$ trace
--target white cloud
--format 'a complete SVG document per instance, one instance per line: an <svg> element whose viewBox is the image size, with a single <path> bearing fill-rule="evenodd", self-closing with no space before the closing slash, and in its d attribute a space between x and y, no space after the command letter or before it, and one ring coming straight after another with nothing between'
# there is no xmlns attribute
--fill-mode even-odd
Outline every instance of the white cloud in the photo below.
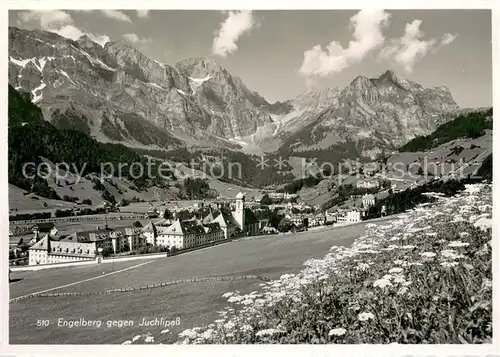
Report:
<svg viewBox="0 0 500 357"><path fill-rule="evenodd" d="M457 35L449 33L444 34L441 41L441 45L447 45L451 43L456 39Z"/></svg>
<svg viewBox="0 0 500 357"><path fill-rule="evenodd" d="M137 12L137 16L141 18L148 18L149 14L149 11L151 10L136 10Z"/></svg>
<svg viewBox="0 0 500 357"><path fill-rule="evenodd" d="M133 33L126 33L128 34L123 34L122 37L126 39L128 41L134 44L145 44L151 42L151 39L149 38L140 38L137 34Z"/></svg>
<svg viewBox="0 0 500 357"><path fill-rule="evenodd" d="M311 49L304 52L304 58L299 74L307 78L313 76L327 76L341 71L355 63L361 61L368 53L382 45L385 39L382 32L383 28L388 25L391 15L383 10L362 10L350 18L350 24L353 30L353 38L345 49L339 42L333 41L323 49L321 45L315 45Z"/></svg>
<svg viewBox="0 0 500 357"><path fill-rule="evenodd" d="M95 35L91 33L87 33L81 30L74 25L74 21L70 14L66 12L58 10L31 10L22 12L18 15L18 19L22 23L30 22L34 21L38 23L40 27L44 30L56 33L64 37L76 40L85 34L95 42L103 46L111 39L105 35Z"/></svg>
<svg viewBox="0 0 500 357"><path fill-rule="evenodd" d="M72 24L73 22L71 15L63 11L57 10L30 10L28 11L24 11L18 14L18 18L21 23L24 23L34 21L39 22L42 29L46 29L51 28L55 26L62 26L68 24Z"/></svg>
<svg viewBox="0 0 500 357"><path fill-rule="evenodd" d="M69 38L73 40L76 40L82 36L86 35L93 41L103 46L110 41L109 37L105 35L95 35L91 33L86 33L82 31L78 28L72 25L66 25L59 29L53 29L49 31L59 34L64 37Z"/></svg>
<svg viewBox="0 0 500 357"><path fill-rule="evenodd" d="M390 61L402 66L406 72L411 72L417 62L422 60L429 52L435 52L439 48L443 46L448 45L457 37L449 33L445 34L440 41L436 38L423 39L424 33L419 29L423 21L416 19L409 23L406 24L404 33L401 38L391 39L386 47L383 48L379 54L379 59Z"/></svg>
<svg viewBox="0 0 500 357"><path fill-rule="evenodd" d="M101 11L106 17L117 20L127 22L132 22L131 18L127 15L121 11L117 10L101 10Z"/></svg>
<svg viewBox="0 0 500 357"><path fill-rule="evenodd" d="M213 40L212 51L213 54L224 57L235 52L238 48L236 43L242 34L252 29L253 26L256 25L256 20L254 19L252 11L245 10L243 11L231 11L227 12L227 18L222 23L217 35Z"/></svg>
<svg viewBox="0 0 500 357"><path fill-rule="evenodd" d="M106 35L95 35L91 33L82 32L81 30L74 26L70 25L67 25L62 28L58 30L51 31L57 33L62 36L76 40L84 35L88 36L91 40L103 46L108 42L110 42L110 38Z"/></svg>

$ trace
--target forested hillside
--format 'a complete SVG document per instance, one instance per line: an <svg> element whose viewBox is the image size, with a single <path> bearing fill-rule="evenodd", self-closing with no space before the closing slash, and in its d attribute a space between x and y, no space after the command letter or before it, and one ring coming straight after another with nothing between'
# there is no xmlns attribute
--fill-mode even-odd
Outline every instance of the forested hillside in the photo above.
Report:
<svg viewBox="0 0 500 357"><path fill-rule="evenodd" d="M87 173L101 173L101 164L109 163L108 167L114 167L114 173L117 177L119 168L118 164L122 164L121 175L133 182L136 187L145 188L151 185L162 185L162 181L155 173L156 166L152 166L152 177L147 179L145 175L140 176L140 167L136 164L131 171L130 164L137 162L146 165L146 159L142 157L131 149L121 144L110 144L100 143L80 131L65 129L58 129L48 122L44 120L40 108L30 102L29 94L19 92L9 85L8 132L8 162L9 183L48 198L58 198L54 191L49 187L44 179L37 176L33 179L28 178L23 175L23 165L32 161L36 165L42 162L41 157L45 158L55 163L67 163L70 167L70 171L80 171L84 177ZM30 177L33 172L29 172ZM161 172L165 175L165 171Z"/></svg>
<svg viewBox="0 0 500 357"><path fill-rule="evenodd" d="M412 152L429 150L449 141L460 138L475 138L484 135L486 129L493 129L493 123L492 116L493 114L493 107L485 111L476 111L460 115L455 119L439 126L432 134L425 136L419 136L413 139L398 149L401 152Z"/></svg>

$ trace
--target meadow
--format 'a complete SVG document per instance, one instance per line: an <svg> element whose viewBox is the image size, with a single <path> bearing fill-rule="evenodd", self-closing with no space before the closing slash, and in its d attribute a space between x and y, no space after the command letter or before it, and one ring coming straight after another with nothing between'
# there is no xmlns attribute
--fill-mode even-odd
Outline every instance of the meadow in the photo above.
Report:
<svg viewBox="0 0 500 357"><path fill-rule="evenodd" d="M279 279L261 284L252 292L229 291L222 295L227 301L227 306L218 312L219 318L208 324L179 332L177 343L188 344L331 343L358 344L362 343L381 344L393 343L410 344L463 344L492 343L492 186L484 184L466 185L466 190L453 197L447 198L431 193L436 202L419 206L388 224L368 224L366 234L355 240L351 247L335 245L323 259L308 259L299 273L282 275ZM148 332L131 337L123 343L162 343L168 328L159 334Z"/></svg>

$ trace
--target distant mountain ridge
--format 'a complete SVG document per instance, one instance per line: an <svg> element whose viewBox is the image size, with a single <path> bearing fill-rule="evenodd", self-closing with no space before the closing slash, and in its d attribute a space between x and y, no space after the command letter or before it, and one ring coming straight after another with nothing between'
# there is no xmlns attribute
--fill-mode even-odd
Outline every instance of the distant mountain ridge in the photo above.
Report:
<svg viewBox="0 0 500 357"><path fill-rule="evenodd" d="M354 144L359 156L374 157L385 149L395 148L417 136L431 133L436 127L452 118L460 110L447 87L425 88L415 82L404 79L391 71L387 71L377 78L357 77L342 90L331 90L326 98L326 103L314 102L321 110L317 115L313 112L301 117L302 125L288 135L282 135L285 139L281 148L289 148L298 155L303 151L335 149L348 142ZM299 101L295 106L296 110L303 107Z"/></svg>
<svg viewBox="0 0 500 357"><path fill-rule="evenodd" d="M425 88L388 70L378 78L357 77L344 89L332 88L303 94L292 100L271 104L258 93L247 88L240 78L233 76L212 58L189 58L170 66L150 59L125 41L108 42L104 47L83 36L74 41L49 32L37 30L31 31L9 26L9 83L17 89L30 92L34 103L41 107L45 118L58 127L78 129L102 142L118 142L135 148L170 149L186 146L196 148L228 148L234 150L258 150L262 152L292 152L298 155L313 150L345 150L348 156L356 155L373 156L385 150L400 146L414 137L429 134L440 124L452 118L459 109L447 87Z"/></svg>

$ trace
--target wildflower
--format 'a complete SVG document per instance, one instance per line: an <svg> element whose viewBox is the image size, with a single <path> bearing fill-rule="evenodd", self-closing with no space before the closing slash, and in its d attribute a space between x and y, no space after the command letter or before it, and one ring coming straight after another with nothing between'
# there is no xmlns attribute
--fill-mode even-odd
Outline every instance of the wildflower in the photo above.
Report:
<svg viewBox="0 0 500 357"><path fill-rule="evenodd" d="M445 249L447 250L443 250L439 253L442 253L440 254L447 258L452 258L457 255L457 252L455 250L449 249Z"/></svg>
<svg viewBox="0 0 500 357"><path fill-rule="evenodd" d="M427 258L431 258L436 256L436 253L432 252L423 252L425 253L421 253L420 255Z"/></svg>
<svg viewBox="0 0 500 357"><path fill-rule="evenodd" d="M274 335L275 334L284 332L284 331L272 328L270 329L266 329L258 331L256 334L257 337L270 336Z"/></svg>
<svg viewBox="0 0 500 357"><path fill-rule="evenodd" d="M147 337L146 335L145 342L148 343L153 343L154 341L154 337L150 335L148 335Z"/></svg>
<svg viewBox="0 0 500 357"><path fill-rule="evenodd" d="M375 316L372 313L368 312L365 312L358 314L358 320L361 321L366 321L372 319L374 319Z"/></svg>
<svg viewBox="0 0 500 357"><path fill-rule="evenodd" d="M368 270L370 266L368 264L364 263L360 263L356 268L358 270L364 271Z"/></svg>
<svg viewBox="0 0 500 357"><path fill-rule="evenodd" d="M133 337L132 342L134 342L138 340L140 337L141 339L141 335L137 335Z"/></svg>
<svg viewBox="0 0 500 357"><path fill-rule="evenodd" d="M404 283L406 281L404 277L402 276L397 276L394 278L394 282L397 283Z"/></svg>
<svg viewBox="0 0 500 357"><path fill-rule="evenodd" d="M163 334L167 333L171 330L167 329L162 330L160 333Z"/></svg>
<svg viewBox="0 0 500 357"><path fill-rule="evenodd" d="M453 247L466 247L470 245L469 243L458 241L453 241L449 243L448 246Z"/></svg>
<svg viewBox="0 0 500 357"><path fill-rule="evenodd" d="M227 322L225 325L224 323L224 328L229 330L230 329L234 328L235 326L235 324L231 321Z"/></svg>
<svg viewBox="0 0 500 357"><path fill-rule="evenodd" d="M336 328L331 330L330 330L328 335L331 336L335 335L336 336L341 336L345 334L347 332L346 329L342 328Z"/></svg>
<svg viewBox="0 0 500 357"><path fill-rule="evenodd" d="M486 278L484 278L482 284L482 288L491 289L492 287L492 281L490 279Z"/></svg>
<svg viewBox="0 0 500 357"><path fill-rule="evenodd" d="M453 267L458 265L458 262L443 262L439 264L442 266L448 268Z"/></svg>
<svg viewBox="0 0 500 357"><path fill-rule="evenodd" d="M179 337L184 338L184 337L188 339L192 339L196 338L198 334L197 332L192 330L193 329L187 329L179 333Z"/></svg>
<svg viewBox="0 0 500 357"><path fill-rule="evenodd" d="M202 333L202 337L205 339L209 339L213 336L214 332L214 330L212 329L208 329Z"/></svg>
<svg viewBox="0 0 500 357"><path fill-rule="evenodd" d="M406 246L402 246L401 249L409 250L414 249L417 247L413 245L404 245Z"/></svg>
<svg viewBox="0 0 500 357"><path fill-rule="evenodd" d="M435 232L427 232L426 235L432 237L438 236L437 235L437 233Z"/></svg>
<svg viewBox="0 0 500 357"><path fill-rule="evenodd" d="M244 324L241 328L242 331L252 331L253 329L253 327L252 326L248 324Z"/></svg>
<svg viewBox="0 0 500 357"><path fill-rule="evenodd" d="M403 295L407 293L409 289L407 287L403 287L399 289L397 293L399 295Z"/></svg>
<svg viewBox="0 0 500 357"><path fill-rule="evenodd" d="M467 232L460 232L459 235L460 238L465 238L467 237L471 235Z"/></svg>
<svg viewBox="0 0 500 357"><path fill-rule="evenodd" d="M478 219L474 224L474 226L479 228L483 231L485 231L491 228L492 224L492 220L489 218L483 218L485 217Z"/></svg>
<svg viewBox="0 0 500 357"><path fill-rule="evenodd" d="M446 258L454 260L455 259L465 258L465 256L461 254L458 254L456 251L452 250L444 250L440 253Z"/></svg>
<svg viewBox="0 0 500 357"><path fill-rule="evenodd" d="M128 345L132 343L132 341L128 340L122 343L124 345Z"/></svg>
<svg viewBox="0 0 500 357"><path fill-rule="evenodd" d="M391 268L389 271L389 273L393 274L400 273L404 270L403 269L398 267L393 267L395 268Z"/></svg>
<svg viewBox="0 0 500 357"><path fill-rule="evenodd" d="M379 279L374 282L373 287L379 287L383 289L383 288L392 286L390 280L386 279Z"/></svg>
<svg viewBox="0 0 500 357"><path fill-rule="evenodd" d="M228 298L230 297L235 293L231 292L227 292L222 295L223 298Z"/></svg>
<svg viewBox="0 0 500 357"><path fill-rule="evenodd" d="M228 300L228 302L232 303L235 302L236 302L236 303L241 301L242 299L243 301L243 297L239 296L231 296Z"/></svg>

